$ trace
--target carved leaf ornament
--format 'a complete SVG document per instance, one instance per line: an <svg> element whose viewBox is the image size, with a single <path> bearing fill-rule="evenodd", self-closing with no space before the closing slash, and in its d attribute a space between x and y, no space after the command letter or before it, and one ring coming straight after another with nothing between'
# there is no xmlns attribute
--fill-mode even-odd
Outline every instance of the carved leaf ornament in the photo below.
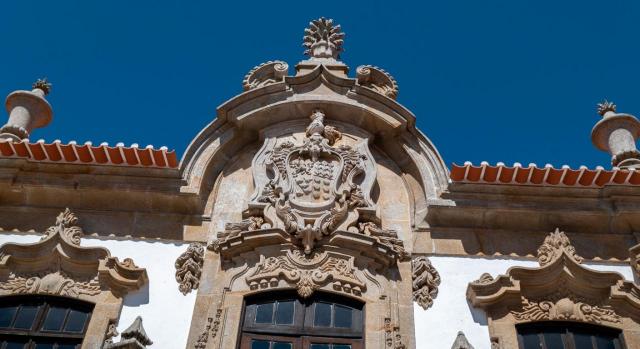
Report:
<svg viewBox="0 0 640 349"><path fill-rule="evenodd" d="M425 310L431 307L438 294L438 287L441 281L440 276L436 269L433 266L428 258L424 256L414 257L412 261L413 293L414 301L420 305Z"/></svg>

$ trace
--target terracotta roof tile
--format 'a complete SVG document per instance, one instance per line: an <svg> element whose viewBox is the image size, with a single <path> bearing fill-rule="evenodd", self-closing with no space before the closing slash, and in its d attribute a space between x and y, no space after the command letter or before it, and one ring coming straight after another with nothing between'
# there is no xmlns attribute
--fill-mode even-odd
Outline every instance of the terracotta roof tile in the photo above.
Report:
<svg viewBox="0 0 640 349"><path fill-rule="evenodd" d="M110 147L107 143L103 143L98 146L93 146L91 142L80 145L73 141L63 145L58 139L52 143L47 143L43 140L33 143L26 140L15 142L0 139L0 158L20 158L36 162L83 164L95 164L117 166L151 167L158 168L177 168L178 163L175 151L168 151L165 146L155 150L151 145L140 149L136 143L129 147L125 147L121 142L114 147Z"/></svg>
<svg viewBox="0 0 640 349"><path fill-rule="evenodd" d="M455 183L476 183L530 185L557 186L582 187L601 187L607 185L640 185L640 171L615 168L611 170L606 170L601 167L594 169L589 169L583 166L578 169L572 169L565 165L561 168L555 168L550 165L546 165L542 168L530 163L526 168L519 163L509 166L499 163L493 166L483 161L479 167L467 162L462 166L453 164L450 173L450 180Z"/></svg>

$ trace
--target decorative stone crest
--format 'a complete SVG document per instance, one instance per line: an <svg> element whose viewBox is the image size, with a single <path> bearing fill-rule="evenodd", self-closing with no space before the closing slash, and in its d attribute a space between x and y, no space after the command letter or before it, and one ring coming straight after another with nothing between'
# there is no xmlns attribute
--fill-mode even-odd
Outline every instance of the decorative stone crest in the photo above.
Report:
<svg viewBox="0 0 640 349"><path fill-rule="evenodd" d="M494 281L494 278L488 273L483 273L480 277L480 278L472 282L475 284L486 284L490 283Z"/></svg>
<svg viewBox="0 0 640 349"><path fill-rule="evenodd" d="M424 256L414 257L412 261L413 293L414 301L418 303L425 310L431 307L438 294L438 287L441 281L440 276L436 269L433 266L428 258Z"/></svg>
<svg viewBox="0 0 640 349"><path fill-rule="evenodd" d="M175 263L176 271L175 276L179 286L179 290L185 295L198 288L200 279L202 272L202 268L204 261L204 246L200 243L192 243L188 246L187 250L178 257Z"/></svg>
<svg viewBox="0 0 640 349"><path fill-rule="evenodd" d="M57 216L55 225L51 226L45 231L45 235L40 239L43 240L47 239L57 234L66 241L74 245L80 246L81 238L84 234L82 229L77 224L78 218L67 208Z"/></svg>
<svg viewBox="0 0 640 349"><path fill-rule="evenodd" d="M318 241L338 230L344 231L360 222L360 211L375 212L375 207L369 196L375 180L375 165L365 140L355 146L343 144L336 145L343 135L336 128L325 124L325 114L317 108L311 115L311 122L306 129L305 136L301 143L297 144L290 140L267 139L263 147L254 159L253 171L257 190L249 204L249 210L245 213L248 218L244 222L227 224L224 232L219 234L217 242L212 243L212 248L216 250L220 244L244 231L249 231L274 227L281 229L289 233L294 242L302 246L306 255L311 254ZM374 237L397 253L404 253L402 243L394 232L371 228L361 229Z"/></svg>
<svg viewBox="0 0 640 349"><path fill-rule="evenodd" d="M575 249L571 244L565 233L556 228L556 230L548 235L545 239L543 244L538 249L538 259L540 266L544 266L550 263L564 254L578 263L582 263L582 257L578 256Z"/></svg>
<svg viewBox="0 0 640 349"><path fill-rule="evenodd" d="M305 29L305 34L303 40L303 45L306 49L304 53L312 59L331 59L335 60L339 59L340 52L343 50L342 46L344 42L344 34L341 30L340 25L334 25L332 19L327 19L323 17L316 20L312 20L309 24L308 28Z"/></svg>
<svg viewBox="0 0 640 349"><path fill-rule="evenodd" d="M287 73L289 68L287 63L282 61L268 61L253 68L245 77L243 81L243 87L245 91L252 89L259 88L279 82L283 80Z"/></svg>
<svg viewBox="0 0 640 349"><path fill-rule="evenodd" d="M7 291L13 294L47 294L72 297L77 298L81 295L88 295L92 296L100 293L100 286L97 274L94 278L84 281L76 281L69 277L58 268L52 268L49 272L45 272L34 275L21 276L11 273L7 281L0 284L0 289Z"/></svg>
<svg viewBox="0 0 640 349"><path fill-rule="evenodd" d="M356 71L357 77L357 83L362 86L369 88L381 94L393 99L396 99L399 91L398 85L395 79L388 73L382 69L374 66L366 65L357 67Z"/></svg>
<svg viewBox="0 0 640 349"><path fill-rule="evenodd" d="M246 282L252 290L260 288L277 287L281 280L294 285L299 295L303 298L311 297L315 290L327 284L332 283L335 290L359 295L366 290L366 285L357 274L356 270L353 265L353 257L340 255L325 251L316 251L310 255L304 255L298 250L292 250L281 256L262 258L260 262L246 278Z"/></svg>
<svg viewBox="0 0 640 349"><path fill-rule="evenodd" d="M455 340L451 347L451 349L474 349L473 345L471 345L462 331L459 331Z"/></svg>

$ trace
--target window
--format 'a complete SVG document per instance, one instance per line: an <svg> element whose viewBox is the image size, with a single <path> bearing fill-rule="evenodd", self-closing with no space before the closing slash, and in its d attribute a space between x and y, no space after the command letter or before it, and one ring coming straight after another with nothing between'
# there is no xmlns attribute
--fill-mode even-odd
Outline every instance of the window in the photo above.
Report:
<svg viewBox="0 0 640 349"><path fill-rule="evenodd" d="M607 327L583 324L579 323L559 322L540 322L516 325L520 349L625 349L621 331Z"/></svg>
<svg viewBox="0 0 640 349"><path fill-rule="evenodd" d="M93 308L92 304L76 300L59 297L33 296L12 296L0 298L0 349L73 349L80 348Z"/></svg>
<svg viewBox="0 0 640 349"><path fill-rule="evenodd" d="M242 329L241 349L361 349L363 341L363 304L344 297L317 292L309 299L301 299L294 293L271 293L247 299L245 303L244 319Z"/></svg>

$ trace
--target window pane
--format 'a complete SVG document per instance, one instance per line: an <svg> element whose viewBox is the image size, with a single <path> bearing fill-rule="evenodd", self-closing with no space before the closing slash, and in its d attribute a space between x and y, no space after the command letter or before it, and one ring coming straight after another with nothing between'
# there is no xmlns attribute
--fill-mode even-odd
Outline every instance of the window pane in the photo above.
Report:
<svg viewBox="0 0 640 349"><path fill-rule="evenodd" d="M39 309L39 306L31 305L25 305L20 308L13 327L17 329L31 329L34 321Z"/></svg>
<svg viewBox="0 0 640 349"><path fill-rule="evenodd" d="M530 333L526 334L521 335L524 347L523 349L540 349L541 345L538 338L538 335L534 333Z"/></svg>
<svg viewBox="0 0 640 349"><path fill-rule="evenodd" d="M0 327L6 328L11 326L11 322L17 310L17 306L8 306L0 308Z"/></svg>
<svg viewBox="0 0 640 349"><path fill-rule="evenodd" d="M273 323L273 310L274 304L272 303L267 303L265 304L261 304L257 305L256 310L256 317L255 322L258 323Z"/></svg>
<svg viewBox="0 0 640 349"><path fill-rule="evenodd" d="M547 349L564 349L564 345L562 339L561 332L558 330L546 330L544 333L544 338L546 346Z"/></svg>
<svg viewBox="0 0 640 349"><path fill-rule="evenodd" d="M351 349L351 345L349 344L334 344L333 347L333 349Z"/></svg>
<svg viewBox="0 0 640 349"><path fill-rule="evenodd" d="M598 349L615 349L615 346L613 341L610 337L602 336L596 336L596 340L597 346Z"/></svg>
<svg viewBox="0 0 640 349"><path fill-rule="evenodd" d="M276 324L293 324L294 310L294 301L285 301L283 302L278 302L276 313Z"/></svg>
<svg viewBox="0 0 640 349"><path fill-rule="evenodd" d="M330 345L328 344L311 344L311 348L309 349L330 349Z"/></svg>
<svg viewBox="0 0 640 349"><path fill-rule="evenodd" d="M65 332L83 332L85 327L85 323L89 315L88 313L83 312L75 310L71 310L69 314L67 322L64 329Z"/></svg>
<svg viewBox="0 0 640 349"><path fill-rule="evenodd" d="M592 348L592 341L591 337L592 336L587 333L574 333L573 335L575 342L576 349L577 348Z"/></svg>
<svg viewBox="0 0 640 349"><path fill-rule="evenodd" d="M35 349L52 349L54 348L54 344L52 343L42 343L40 344L36 344Z"/></svg>
<svg viewBox="0 0 640 349"><path fill-rule="evenodd" d="M47 313L42 329L48 331L61 331L63 323L67 312L66 308L55 307L51 307Z"/></svg>
<svg viewBox="0 0 640 349"><path fill-rule="evenodd" d="M292 343L282 342L277 342L273 343L272 349L292 349Z"/></svg>
<svg viewBox="0 0 640 349"><path fill-rule="evenodd" d="M314 319L314 326L318 326L327 327L331 326L331 311L332 305L327 303L319 302L315 304Z"/></svg>
<svg viewBox="0 0 640 349"><path fill-rule="evenodd" d="M8 341L6 347L4 348L9 349L23 349L26 343L27 342L21 342L16 340L14 341Z"/></svg>
<svg viewBox="0 0 640 349"><path fill-rule="evenodd" d="M270 343L269 341L259 340L252 340L251 347L251 349L270 349Z"/></svg>
<svg viewBox="0 0 640 349"><path fill-rule="evenodd" d="M335 305L334 308L335 312L334 325L335 327L344 328L351 328L352 324L352 309L350 308L338 305Z"/></svg>

